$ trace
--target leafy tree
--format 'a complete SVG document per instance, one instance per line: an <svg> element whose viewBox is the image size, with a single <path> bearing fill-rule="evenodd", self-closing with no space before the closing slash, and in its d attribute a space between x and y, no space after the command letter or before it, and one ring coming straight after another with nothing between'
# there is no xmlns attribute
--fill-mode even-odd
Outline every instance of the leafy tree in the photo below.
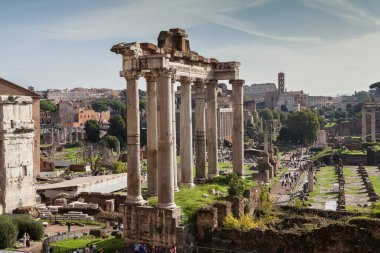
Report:
<svg viewBox="0 0 380 253"><path fill-rule="evenodd" d="M273 117L274 119L279 120L280 120L280 111L276 110L274 110L272 111Z"/></svg>
<svg viewBox="0 0 380 253"><path fill-rule="evenodd" d="M48 100L41 100L40 103L40 110L42 111L46 111L44 112L48 111L52 112L57 110L57 106L53 103Z"/></svg>
<svg viewBox="0 0 380 253"><path fill-rule="evenodd" d="M265 120L270 120L274 119L274 118L272 110L268 108L265 108L260 111L259 112L260 117L264 118L262 119Z"/></svg>
<svg viewBox="0 0 380 253"><path fill-rule="evenodd" d="M294 143L308 144L313 142L316 138L320 127L317 115L309 110L304 111L298 111L293 114L289 115L288 119L284 127L280 130L280 134L279 138L284 141L288 141Z"/></svg>
<svg viewBox="0 0 380 253"><path fill-rule="evenodd" d="M111 166L111 161L112 157L111 150L105 146L104 145L94 144L90 144L92 145L87 145L85 146L83 151L84 153L84 157L85 161L89 164L93 175L99 175L103 166Z"/></svg>
<svg viewBox="0 0 380 253"><path fill-rule="evenodd" d="M99 141L100 137L100 128L98 122L95 120L87 120L85 124L85 129L86 137L87 141L94 143L96 143Z"/></svg>
<svg viewBox="0 0 380 253"><path fill-rule="evenodd" d="M104 100L97 100L93 102L92 103L91 105L93 110L97 112L104 112L109 110L109 106L108 103Z"/></svg>
<svg viewBox="0 0 380 253"><path fill-rule="evenodd" d="M143 109L145 110L146 109L147 101L146 99L139 99L139 106L140 110Z"/></svg>
<svg viewBox="0 0 380 253"><path fill-rule="evenodd" d="M104 140L105 140L107 146L112 149L117 149L117 147L119 143L119 141L117 137L115 136L110 135L106 136Z"/></svg>
<svg viewBox="0 0 380 253"><path fill-rule="evenodd" d="M119 140L121 148L122 147L124 147L126 143L126 125L124 120L122 116L118 115L117 115L110 119L109 124L108 135L110 135L114 136Z"/></svg>
<svg viewBox="0 0 380 253"><path fill-rule="evenodd" d="M244 126L244 137L250 139L254 139L256 134L256 131L252 123L247 122Z"/></svg>

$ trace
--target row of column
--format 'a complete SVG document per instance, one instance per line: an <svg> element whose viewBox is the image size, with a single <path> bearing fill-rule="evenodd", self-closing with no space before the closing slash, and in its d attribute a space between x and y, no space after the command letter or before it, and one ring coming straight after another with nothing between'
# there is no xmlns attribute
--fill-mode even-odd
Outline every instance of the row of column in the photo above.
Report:
<svg viewBox="0 0 380 253"><path fill-rule="evenodd" d="M376 113L375 109L372 109L371 114L371 140L372 142L376 142L376 116L375 118ZM362 110L362 141L366 141L367 129L366 122L367 124L366 117L367 110L363 105Z"/></svg>
<svg viewBox="0 0 380 253"><path fill-rule="evenodd" d="M81 140L85 139L84 138L84 129L81 128L64 128L62 133L58 128L56 129L52 128L51 131L50 135L51 137L51 145L53 145L55 140L58 142L56 143L62 144L66 143L67 139L67 133L69 136L69 143L72 143L73 141L73 131L75 134L75 142L78 142L79 140L79 131L81 135ZM56 137L54 137L54 134L56 134ZM63 140L63 143L61 143L61 140Z"/></svg>
<svg viewBox="0 0 380 253"><path fill-rule="evenodd" d="M171 71L166 69L144 75L147 83L147 126L148 154L147 158L148 174L148 194L158 195L158 207L165 208L175 208L174 191L178 190L177 178L181 179L181 184L188 186L193 186L193 163L191 89L192 80L184 77L180 79L181 86L180 147L181 166L180 175L177 175L177 163L175 108L175 90ZM205 106L205 85L202 79L194 80L196 105L195 114L195 142L196 170L195 181L205 181L207 177L211 178L218 175L217 160L217 108L216 96L217 80L211 80L206 84L208 97L207 110L207 125L208 175L206 175L206 129ZM128 170L127 203L140 204L144 202L141 193L140 148L140 136L138 96L138 76L127 76L127 124ZM242 90L243 80L230 80L233 87L233 112L234 116L233 129L233 167L235 172L242 176L243 166L243 103Z"/></svg>

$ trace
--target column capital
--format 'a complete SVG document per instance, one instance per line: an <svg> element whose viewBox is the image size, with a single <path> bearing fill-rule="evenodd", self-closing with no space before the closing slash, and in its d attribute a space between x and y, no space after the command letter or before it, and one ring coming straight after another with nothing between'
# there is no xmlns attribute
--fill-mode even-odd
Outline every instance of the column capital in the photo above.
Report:
<svg viewBox="0 0 380 253"><path fill-rule="evenodd" d="M245 81L241 79L233 79L229 80L229 82L230 84L240 86L244 85Z"/></svg>
<svg viewBox="0 0 380 253"><path fill-rule="evenodd" d="M180 81L181 85L186 85L191 84L192 81L191 78L182 76L179 78L179 83Z"/></svg>
<svg viewBox="0 0 380 253"><path fill-rule="evenodd" d="M154 72L148 72L150 73L145 73L144 76L147 82L156 82L158 77L158 73Z"/></svg>
<svg viewBox="0 0 380 253"><path fill-rule="evenodd" d="M140 78L141 74L139 71L121 71L120 74L120 76L125 78L127 80L138 80Z"/></svg>
<svg viewBox="0 0 380 253"><path fill-rule="evenodd" d="M218 80L216 79L211 79L207 81L206 84L206 85L211 86L215 86L216 87L218 83Z"/></svg>
<svg viewBox="0 0 380 253"><path fill-rule="evenodd" d="M197 77L194 81L194 83L196 86L200 86L204 85L204 79L198 78Z"/></svg>
<svg viewBox="0 0 380 253"><path fill-rule="evenodd" d="M174 70L165 68L161 68L157 70L158 76L171 78L173 75L173 71Z"/></svg>

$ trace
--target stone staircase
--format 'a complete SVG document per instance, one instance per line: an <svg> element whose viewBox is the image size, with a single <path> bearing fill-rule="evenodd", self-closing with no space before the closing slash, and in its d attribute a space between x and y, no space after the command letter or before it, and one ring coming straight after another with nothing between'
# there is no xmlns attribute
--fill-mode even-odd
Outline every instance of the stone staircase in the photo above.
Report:
<svg viewBox="0 0 380 253"><path fill-rule="evenodd" d="M67 220L93 220L93 217L89 216L88 215L81 212L75 211L70 211L67 213L62 214L58 214L58 210L61 206L54 206L38 205L37 208L39 212L39 218L43 219L54 220L64 221Z"/></svg>

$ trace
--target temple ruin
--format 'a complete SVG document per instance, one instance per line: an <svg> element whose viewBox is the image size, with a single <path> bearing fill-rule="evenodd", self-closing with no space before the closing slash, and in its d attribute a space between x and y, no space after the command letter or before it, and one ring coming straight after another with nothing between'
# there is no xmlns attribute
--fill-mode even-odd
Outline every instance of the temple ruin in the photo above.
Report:
<svg viewBox="0 0 380 253"><path fill-rule="evenodd" d="M152 242L156 245L164 245L172 243L181 244L181 229L178 225L180 211L174 201L174 193L178 188L178 184L192 187L195 182L201 182L218 175L218 141L216 87L219 80L228 80L232 87L233 112L232 135L232 155L233 171L243 177L243 88L244 80L239 79L239 62L220 62L213 58L206 58L191 50L189 41L184 30L176 28L160 32L157 45L150 43L120 43L113 46L111 51L123 56L123 69L119 74L127 80L127 122L128 172L127 199L124 209L125 236L127 243L142 242ZM139 77L145 77L147 84L148 107L147 113L148 157L148 194L158 196L158 204L154 207L147 207L141 193L140 152L140 140L138 83ZM178 81L181 85L180 148L181 170L177 179L175 139L174 94L174 83ZM191 98L191 85L195 85L195 126L192 125ZM195 162L196 172L193 176L193 142L195 146ZM206 162L208 162L208 171L206 171ZM195 132L193 141L193 128Z"/></svg>

